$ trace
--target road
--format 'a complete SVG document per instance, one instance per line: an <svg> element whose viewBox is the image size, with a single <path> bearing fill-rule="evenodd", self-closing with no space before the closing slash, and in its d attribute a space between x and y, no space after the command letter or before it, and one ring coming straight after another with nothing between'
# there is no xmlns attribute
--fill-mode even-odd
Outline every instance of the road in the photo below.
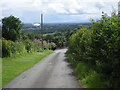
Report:
<svg viewBox="0 0 120 90"><path fill-rule="evenodd" d="M12 80L2 88L80 88L82 87L74 74L74 72L71 65L67 59L66 55L65 54L65 53L67 49L58 49L60 50L56 50L55 53L53 53L46 57L38 63L36 64L32 67L22 73L18 76Z"/></svg>

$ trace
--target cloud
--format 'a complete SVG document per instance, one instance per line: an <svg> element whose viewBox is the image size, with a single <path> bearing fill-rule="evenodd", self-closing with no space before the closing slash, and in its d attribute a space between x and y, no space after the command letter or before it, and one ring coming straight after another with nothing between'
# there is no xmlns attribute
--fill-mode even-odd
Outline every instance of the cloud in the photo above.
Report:
<svg viewBox="0 0 120 90"><path fill-rule="evenodd" d="M0 5L0 10L2 9L3 16L9 16L7 15L13 14L19 17L21 17L28 16L30 19L30 15L24 12L34 12L43 13L47 15L54 15L52 14L59 15L70 15L72 18L73 16L76 17L81 16L81 19L88 19L88 17L93 16L91 17L96 17L100 16L102 11L106 12L106 13L110 14L110 12L112 8L113 5L115 8L115 10L119 10L117 8L117 4L119 0L1 0Z"/></svg>
<svg viewBox="0 0 120 90"><path fill-rule="evenodd" d="M55 11L57 13L68 13L66 12L73 13L77 13L78 10L87 10L89 8L93 8L98 9L105 8L104 6L106 5L103 3L107 2L111 2L112 3L118 1L116 0L68 0L70 1L66 0L2 0L0 4L0 7L4 10L2 11L11 9L20 10L29 10L34 11L32 10L38 11L42 11L42 10L47 12L50 13L48 12L52 10ZM108 9L107 7L106 9Z"/></svg>
<svg viewBox="0 0 120 90"><path fill-rule="evenodd" d="M99 9L105 8L104 7L104 3L102 2L96 2L96 5L95 6Z"/></svg>
<svg viewBox="0 0 120 90"><path fill-rule="evenodd" d="M75 14L79 12L78 11L74 9L70 9L69 12L74 14L75 12Z"/></svg>
<svg viewBox="0 0 120 90"><path fill-rule="evenodd" d="M63 14L61 13L67 14L68 13L64 7L65 6L61 3L50 3L48 6L50 10L52 10L59 14ZM49 11L48 10L48 12L49 12Z"/></svg>

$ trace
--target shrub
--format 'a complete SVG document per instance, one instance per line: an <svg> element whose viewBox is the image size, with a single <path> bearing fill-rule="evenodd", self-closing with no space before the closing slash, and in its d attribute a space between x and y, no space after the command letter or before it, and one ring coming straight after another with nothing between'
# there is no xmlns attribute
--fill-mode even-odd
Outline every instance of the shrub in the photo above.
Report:
<svg viewBox="0 0 120 90"><path fill-rule="evenodd" d="M24 44L21 42L15 42L8 40L7 40L3 38L2 39L2 57L8 57L20 54L26 53L26 50Z"/></svg>
<svg viewBox="0 0 120 90"><path fill-rule="evenodd" d="M105 14L103 12L102 18L99 20L95 20L97 21L92 20L92 24L91 26L87 26L82 28L76 31L78 32L74 34L70 37L69 44L68 52L73 58L73 60L77 61L81 61L92 66L92 67L97 73L101 73L107 78L105 79L109 79L110 83L109 87L119 87L120 77L120 57L120 21L119 22L117 16L113 16L109 17Z"/></svg>
<svg viewBox="0 0 120 90"><path fill-rule="evenodd" d="M51 48L50 46L51 50L55 50L56 48L56 44L53 42L51 42Z"/></svg>
<svg viewBox="0 0 120 90"><path fill-rule="evenodd" d="M26 52L34 52L35 50L35 45L33 41L29 40L25 40L22 42L24 42L26 50L28 51Z"/></svg>
<svg viewBox="0 0 120 90"><path fill-rule="evenodd" d="M26 48L25 50L25 45L21 42L14 42L16 43L12 42L11 45L12 49L11 50L13 54L23 54L27 52Z"/></svg>
<svg viewBox="0 0 120 90"><path fill-rule="evenodd" d="M2 57L12 56L10 55L12 55L11 50L11 42L14 43L14 42L8 40L8 41L3 38L2 39Z"/></svg>
<svg viewBox="0 0 120 90"><path fill-rule="evenodd" d="M40 39L36 39L33 41L32 41L28 39L27 39L22 42L17 42L19 41L14 42L9 40L7 40L3 38L2 39L2 57L7 57L14 56L19 54L23 54L27 52L29 53L36 52L40 52L44 50L42 49L48 49L46 50L51 49L51 45L52 45L52 49L56 47L54 42L53 44L52 42L52 44L50 43L48 42L50 41L45 41L44 39L43 43L43 47L42 44L42 40Z"/></svg>

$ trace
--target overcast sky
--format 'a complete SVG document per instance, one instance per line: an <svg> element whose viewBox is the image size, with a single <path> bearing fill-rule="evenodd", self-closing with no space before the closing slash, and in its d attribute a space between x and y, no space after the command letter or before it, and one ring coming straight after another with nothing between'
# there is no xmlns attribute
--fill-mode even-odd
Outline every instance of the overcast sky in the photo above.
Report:
<svg viewBox="0 0 120 90"><path fill-rule="evenodd" d="M43 13L44 15L44 23L60 23L71 22L69 23L89 22L89 20L90 18L97 19L101 17L102 11L103 11L109 15L110 15L113 6L117 12L118 8L118 4L117 6L119 0L0 0L0 18L4 18L2 17L13 15L20 18L20 21L21 19L23 23L32 23L39 22L40 18L40 14Z"/></svg>

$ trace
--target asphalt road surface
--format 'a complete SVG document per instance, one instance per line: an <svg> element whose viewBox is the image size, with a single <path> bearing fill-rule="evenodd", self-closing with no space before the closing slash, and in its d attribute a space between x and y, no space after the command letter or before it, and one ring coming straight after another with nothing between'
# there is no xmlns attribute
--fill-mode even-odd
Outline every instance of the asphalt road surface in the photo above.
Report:
<svg viewBox="0 0 120 90"><path fill-rule="evenodd" d="M74 72L71 66L71 65L67 59L66 55L65 54L65 53L67 49L58 49L60 50L56 50L55 53L53 53L46 57L38 63L36 64L32 67L22 73L18 76L12 80L7 84L2 88L80 88L82 87L74 74Z"/></svg>

